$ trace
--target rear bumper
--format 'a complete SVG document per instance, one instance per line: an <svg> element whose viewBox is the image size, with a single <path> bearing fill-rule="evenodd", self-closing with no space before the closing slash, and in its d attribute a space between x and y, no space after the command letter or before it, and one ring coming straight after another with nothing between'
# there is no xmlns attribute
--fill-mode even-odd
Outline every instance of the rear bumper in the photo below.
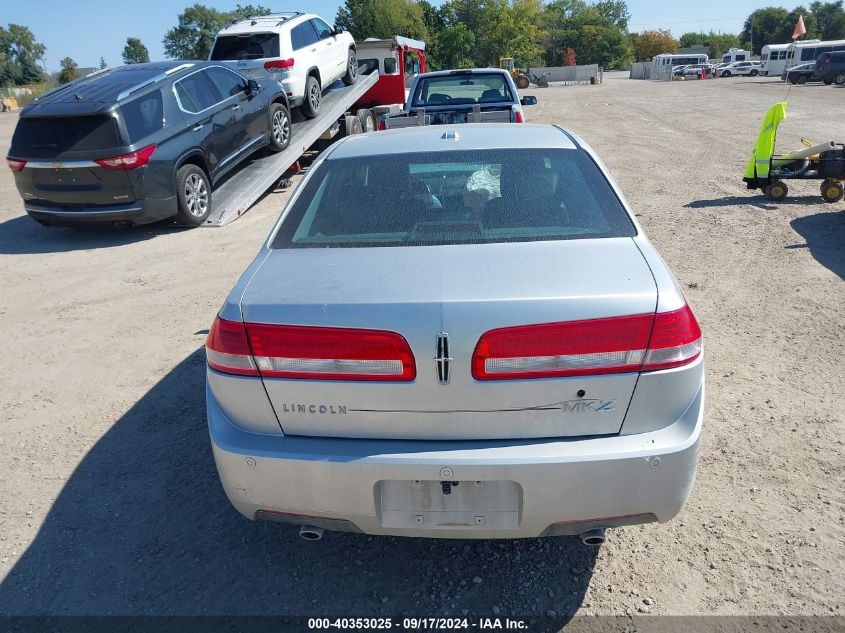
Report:
<svg viewBox="0 0 845 633"><path fill-rule="evenodd" d="M251 433L233 424L207 389L208 421L214 456L224 489L235 508L249 519L261 518L373 534L449 538L519 538L582 533L588 529L669 520L680 511L691 490L696 470L702 421L704 384L686 413L671 426L649 433L581 439L479 442L381 441L298 437ZM383 508L383 481L440 481L446 479L469 482L515 482L519 491L517 526L498 529L470 524L426 525L428 518L416 520L425 510L407 509L407 526L395 527L402 519L393 508ZM471 523L476 510L467 508Z"/></svg>
<svg viewBox="0 0 845 633"><path fill-rule="evenodd" d="M134 225L139 225L151 223L175 216L177 211L177 205L176 196L162 199L154 198L148 198L124 205L97 206L73 208L54 206L25 202L24 206L27 213L36 220L42 223L58 226L70 226L79 225L127 223Z"/></svg>

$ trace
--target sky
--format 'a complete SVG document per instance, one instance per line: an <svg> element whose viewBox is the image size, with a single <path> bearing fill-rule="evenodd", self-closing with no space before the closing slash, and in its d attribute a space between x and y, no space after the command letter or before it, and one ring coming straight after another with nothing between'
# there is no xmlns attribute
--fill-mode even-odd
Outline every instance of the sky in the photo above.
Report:
<svg viewBox="0 0 845 633"><path fill-rule="evenodd" d="M97 67L101 55L110 66L122 64L121 54L127 37L138 37L149 48L151 60L164 59L162 39L167 29L177 24L179 13L197 0L152 0L128 2L124 0L81 0L71 3L66 0L33 0L27 1L1 0L0 24L16 23L28 26L38 40L47 47L46 60L48 72L59 70L59 59L70 56L81 67ZM631 17L629 29L635 31L657 28L669 28L676 37L688 31L716 31L738 33L746 17L757 8L780 4L791 11L799 2L768 0L711 0L706 3L680 2L676 0L627 0ZM332 23L341 2L337 0L302 0L298 2L265 0L254 0L252 4L261 4L278 12L299 10L317 13ZM203 4L222 10L231 10L239 0L200 0ZM249 0L241 0L241 4L249 4Z"/></svg>

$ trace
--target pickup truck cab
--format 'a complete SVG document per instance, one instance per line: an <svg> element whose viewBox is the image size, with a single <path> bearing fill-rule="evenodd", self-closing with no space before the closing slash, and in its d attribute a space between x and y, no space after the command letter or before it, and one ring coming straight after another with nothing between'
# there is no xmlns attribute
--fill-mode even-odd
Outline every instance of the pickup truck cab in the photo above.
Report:
<svg viewBox="0 0 845 633"><path fill-rule="evenodd" d="M411 84L407 100L401 113L386 116L379 127L385 129L423 124L451 124L473 122L501 122L522 123L526 121L522 106L536 105L536 97L528 96L520 99L511 75L504 69L483 68L441 71L419 74Z"/></svg>

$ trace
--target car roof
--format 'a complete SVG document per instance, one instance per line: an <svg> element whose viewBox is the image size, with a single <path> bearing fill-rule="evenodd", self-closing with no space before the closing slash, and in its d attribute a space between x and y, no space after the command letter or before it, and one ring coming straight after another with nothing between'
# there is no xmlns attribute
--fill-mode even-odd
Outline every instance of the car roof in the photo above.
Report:
<svg viewBox="0 0 845 633"><path fill-rule="evenodd" d="M285 12L283 13L275 13L264 16L257 16L238 21L222 29L218 32L218 36L234 35L237 34L257 32L273 32L285 27L296 25L306 20L316 18L323 19L315 14L298 12Z"/></svg>
<svg viewBox="0 0 845 633"><path fill-rule="evenodd" d="M503 74L510 75L509 71L505 69L493 68L472 68L468 69L447 70L427 72L420 75L417 77L434 77L473 74Z"/></svg>
<svg viewBox="0 0 845 633"><path fill-rule="evenodd" d="M575 150L579 147L565 130L557 126L541 124L483 123L478 124L444 125L424 126L375 132L367 134L350 136L337 143L329 155L329 159L351 158L389 154L394 154L462 150L554 148Z"/></svg>
<svg viewBox="0 0 845 633"><path fill-rule="evenodd" d="M127 65L101 70L69 83L41 95L22 111L22 116L55 116L65 114L88 114L106 111L130 96L142 94L145 88L152 90L158 81L168 78L177 78L196 68L220 64L216 62L192 61L164 61Z"/></svg>

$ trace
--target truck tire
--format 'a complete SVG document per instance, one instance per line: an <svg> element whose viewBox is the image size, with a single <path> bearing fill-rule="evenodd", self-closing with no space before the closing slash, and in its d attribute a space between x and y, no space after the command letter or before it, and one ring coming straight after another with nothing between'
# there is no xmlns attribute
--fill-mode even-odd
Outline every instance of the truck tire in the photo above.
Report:
<svg viewBox="0 0 845 633"><path fill-rule="evenodd" d="M360 118L355 115L346 115L341 126L339 137L345 137L364 133L363 132L363 127Z"/></svg>
<svg viewBox="0 0 845 633"><path fill-rule="evenodd" d="M836 75L834 79L834 83L837 85L845 85L845 73L839 73L841 74Z"/></svg>
<svg viewBox="0 0 845 633"><path fill-rule="evenodd" d="M178 207L176 218L178 223L189 226L199 226L207 219L211 208L211 187L209 179L203 170L196 165L188 163L180 167L176 174L176 180Z"/></svg>
<svg viewBox="0 0 845 633"><path fill-rule="evenodd" d="M343 83L348 86L352 85L357 81L358 71L358 67L356 51L353 49L349 49L346 71L342 79Z"/></svg>
<svg viewBox="0 0 845 633"><path fill-rule="evenodd" d="M516 77L515 81L517 88L521 89L525 89L530 86L530 82L529 78L525 75L521 74Z"/></svg>
<svg viewBox="0 0 845 633"><path fill-rule="evenodd" d="M356 114L361 123L362 127L363 133L367 133L375 131L376 128L374 119L371 111L367 109L360 109Z"/></svg>
<svg viewBox="0 0 845 633"><path fill-rule="evenodd" d="M306 80L304 95L304 100L299 109L305 118L315 118L319 115L322 93L320 83L314 75L309 75Z"/></svg>
<svg viewBox="0 0 845 633"><path fill-rule="evenodd" d="M291 138L291 125L289 112L283 104L279 103L273 103L270 108L271 127L269 149L274 152L280 152L284 150L289 146Z"/></svg>

